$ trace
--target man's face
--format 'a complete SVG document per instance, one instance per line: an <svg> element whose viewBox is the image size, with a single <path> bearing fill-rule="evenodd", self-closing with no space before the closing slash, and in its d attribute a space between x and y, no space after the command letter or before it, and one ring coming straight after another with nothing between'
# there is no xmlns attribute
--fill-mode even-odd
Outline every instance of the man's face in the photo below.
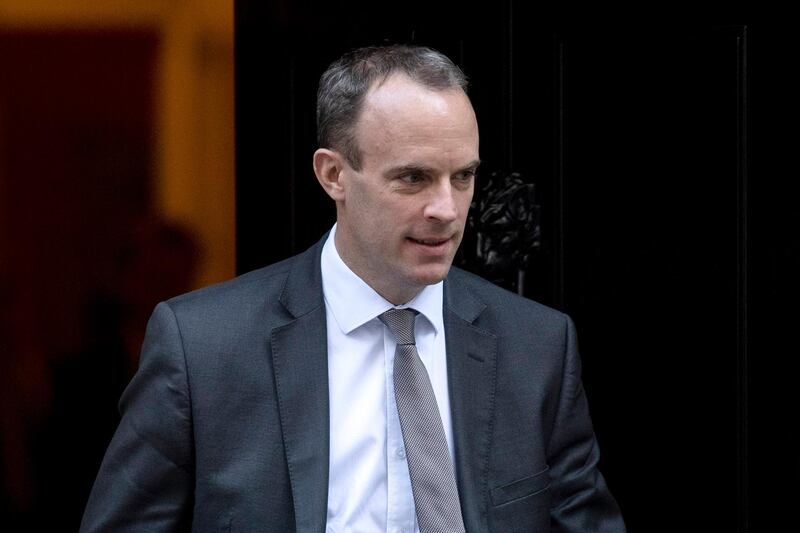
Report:
<svg viewBox="0 0 800 533"><path fill-rule="evenodd" d="M473 193L475 173L479 162L479 139L476 118L468 97L458 88L439 91L430 90L402 75L394 75L368 92L355 132L361 155L361 168L358 172L344 162L339 179L343 192L337 203L337 250L347 265L382 296L395 304L406 303L425 286L441 281L447 273L462 238L466 219Z"/></svg>

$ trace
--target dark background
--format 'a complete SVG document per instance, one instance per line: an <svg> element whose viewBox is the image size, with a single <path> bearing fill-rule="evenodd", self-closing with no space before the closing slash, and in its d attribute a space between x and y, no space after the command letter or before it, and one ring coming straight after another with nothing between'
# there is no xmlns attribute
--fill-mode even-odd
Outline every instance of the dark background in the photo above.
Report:
<svg viewBox="0 0 800 533"><path fill-rule="evenodd" d="M472 80L471 96L481 128L482 179L497 171L516 171L534 185L541 212L541 243L525 270L525 295L570 313L578 325L584 368L584 380L603 456L601 467L632 532L717 531L784 531L792 524L800 465L794 390L797 351L794 341L800 255L793 133L796 122L796 30L776 14L766 22L747 12L622 13L543 9L505 0L470 9L410 2L394 8L373 6L343 7L311 2L274 3L236 0L237 159L237 260L240 273L278 260L311 246L334 221L334 207L313 178L310 158L315 148L314 103L318 76L331 61L353 47L384 42L412 42L436 47L454 59ZM478 269L469 235L458 261L467 268Z"/></svg>
<svg viewBox="0 0 800 533"><path fill-rule="evenodd" d="M383 42L414 42L436 46L456 60L473 80L471 95L482 127L480 190L494 171L517 171L534 187L540 211L540 245L525 268L524 294L570 313L578 323L588 394L602 452L602 469L633 531L792 531L800 465L798 457L795 338L800 258L797 199L797 29L788 13L728 7L723 11L679 6L628 9L538 6L507 0L475 6L410 1L396 6L237 0L238 256L240 272L280 259L313 244L333 222L333 206L313 178L314 100L318 76L328 63L352 47ZM0 523L4 531L75 531L101 458L119 418L114 406L135 367L146 318L156 302L192 288L206 252L199 227L174 223L156 200L164 189L160 160L165 116L185 133L185 146L168 167L191 168L171 205L215 221L221 206L185 206L213 177L221 188L234 179L217 168L226 151L224 109L214 102L229 70L216 67L215 35L202 28L201 2L181 2L158 11L170 24L138 19L135 13L95 19L91 12L50 27L7 24L13 7L0 14ZM192 122L180 123L161 106L164 58L174 51L176 24L185 47L178 92ZM468 232L457 263L478 272L475 231ZM516 274L512 268L498 282L514 289Z"/></svg>
<svg viewBox="0 0 800 533"><path fill-rule="evenodd" d="M101 460L119 420L117 401L136 368L147 319L158 301L198 287L201 273L215 273L217 280L233 276L233 7L230 1L230 33L224 34L224 22L213 28L192 23L192 36L174 35L175 20L186 21L187 1L159 12L141 3L39 2L34 5L4 0L0 9L0 530L5 531L76 531ZM191 166L199 171L184 172L187 186L165 195L166 179ZM215 265L210 261L218 258L202 231L205 220L214 224L215 245L228 255ZM193 61L163 68L182 44ZM214 213L202 213L202 202L211 181ZM186 102L191 123L174 111L176 96ZM165 142L167 120L171 130L182 132L180 143ZM192 102L193 89L213 86L215 90ZM175 206L198 215L177 219ZM218 141L192 155L199 141ZM226 209L225 191L230 190L230 209ZM227 258L230 270L219 273Z"/></svg>

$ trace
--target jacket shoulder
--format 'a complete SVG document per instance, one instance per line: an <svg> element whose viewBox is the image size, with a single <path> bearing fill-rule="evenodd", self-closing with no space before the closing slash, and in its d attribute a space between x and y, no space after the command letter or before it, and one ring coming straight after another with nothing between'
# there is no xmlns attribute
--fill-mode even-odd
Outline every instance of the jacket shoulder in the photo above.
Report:
<svg viewBox="0 0 800 533"><path fill-rule="evenodd" d="M539 324L556 328L563 328L570 319L566 314L558 310L517 294L494 284L476 275L459 268L452 267L447 279L451 291L464 291L480 302L486 307L485 311L497 321L503 324L530 324L532 320Z"/></svg>
<svg viewBox="0 0 800 533"><path fill-rule="evenodd" d="M167 304L177 312L201 308L219 308L231 305L240 306L264 301L265 298L277 300L285 283L286 278L296 257L293 257L282 261L241 275L229 280L211 285L168 299Z"/></svg>

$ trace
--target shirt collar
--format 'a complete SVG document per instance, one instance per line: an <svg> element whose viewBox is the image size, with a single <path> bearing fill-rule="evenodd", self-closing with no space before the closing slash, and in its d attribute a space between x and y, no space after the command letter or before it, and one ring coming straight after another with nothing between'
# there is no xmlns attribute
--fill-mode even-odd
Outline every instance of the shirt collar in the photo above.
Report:
<svg viewBox="0 0 800 533"><path fill-rule="evenodd" d="M324 245L321 255L321 265L323 292L326 304L331 311L342 333L347 334L378 316L392 307L403 308L413 308L426 318L433 328L436 335L443 331L443 282L427 286L406 304L395 306L381 296L349 268L340 257L336 249L334 240L336 229L335 223Z"/></svg>

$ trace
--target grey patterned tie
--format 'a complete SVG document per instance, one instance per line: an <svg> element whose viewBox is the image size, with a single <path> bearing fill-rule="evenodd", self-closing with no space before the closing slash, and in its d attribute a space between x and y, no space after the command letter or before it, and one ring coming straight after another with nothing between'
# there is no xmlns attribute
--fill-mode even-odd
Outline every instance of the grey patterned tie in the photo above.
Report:
<svg viewBox="0 0 800 533"><path fill-rule="evenodd" d="M464 533L464 529L454 472L439 411L429 377L415 346L414 327L417 311L410 309L390 309L378 317L392 333L397 343L394 361L394 385L396 402L404 441L418 523L421 533Z"/></svg>

